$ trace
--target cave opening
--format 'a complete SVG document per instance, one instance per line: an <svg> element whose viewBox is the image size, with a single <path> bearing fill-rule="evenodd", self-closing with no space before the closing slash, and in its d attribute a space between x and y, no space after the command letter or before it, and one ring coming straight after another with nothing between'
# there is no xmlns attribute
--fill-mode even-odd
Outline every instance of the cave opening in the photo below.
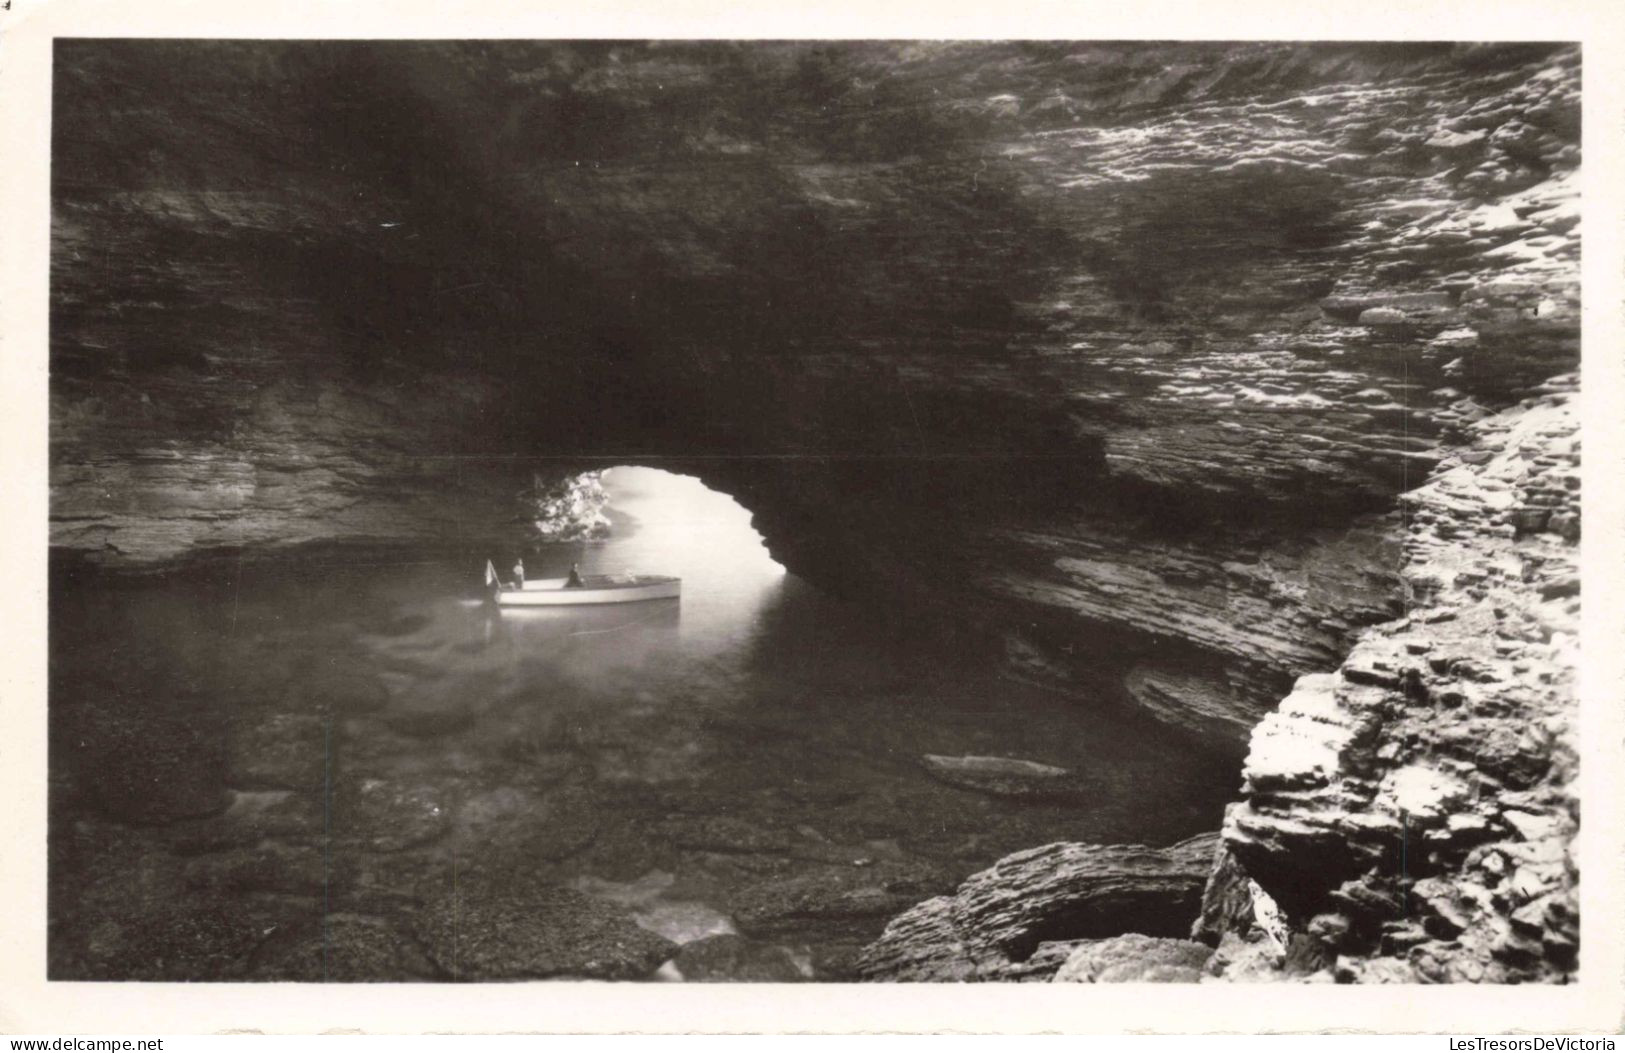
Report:
<svg viewBox="0 0 1625 1053"><path fill-rule="evenodd" d="M708 462L689 475L654 457L550 475L531 489L579 506L574 537L523 546L527 578L628 571L681 576L681 598L591 607L514 610L478 600L469 555L396 549L373 561L326 554L320 575L296 560L246 562L230 579L205 586L195 574L154 574L115 590L62 586L52 596L54 827L75 847L52 872L54 912L72 920L96 916L78 890L111 861L133 853L149 861L152 883L106 882L132 915L157 918L182 891L223 912L304 909L302 858L323 851L335 876L321 892L344 916L435 917L457 866L459 887L543 887L592 911L624 910L663 954L726 936L757 961L788 963L785 979L849 977L851 952L876 937L888 917L1029 845L1065 840L1170 842L1215 827L1235 772L1163 726L1000 675L996 665L925 623L815 586L787 569L767 543L784 525L757 524L746 504L761 491L747 470ZM55 949L55 975L101 975L114 968L70 933ZM378 968L390 978L416 978L414 959L393 957ZM254 978L276 977L285 964L267 956ZM177 970L204 967L182 955Z"/></svg>

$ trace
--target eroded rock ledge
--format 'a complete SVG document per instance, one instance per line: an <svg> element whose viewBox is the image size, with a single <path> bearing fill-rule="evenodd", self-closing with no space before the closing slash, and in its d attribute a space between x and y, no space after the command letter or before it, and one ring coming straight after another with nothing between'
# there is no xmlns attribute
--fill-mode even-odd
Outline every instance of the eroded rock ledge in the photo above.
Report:
<svg viewBox="0 0 1625 1053"><path fill-rule="evenodd" d="M1404 571L1414 601L1403 617L1365 631L1337 672L1306 675L1252 733L1241 800L1231 805L1196 907L1194 865L1214 840L1195 839L1166 850L1058 844L1014 855L968 880L955 895L925 902L892 922L862 961L868 979L906 980L1058 979L1090 982L1296 979L1352 982L1563 981L1574 976L1578 953L1578 875L1571 844L1578 827L1575 669L1578 655L1579 436L1572 377L1559 377L1540 395L1474 426L1472 442L1447 458L1425 485L1405 495Z"/></svg>

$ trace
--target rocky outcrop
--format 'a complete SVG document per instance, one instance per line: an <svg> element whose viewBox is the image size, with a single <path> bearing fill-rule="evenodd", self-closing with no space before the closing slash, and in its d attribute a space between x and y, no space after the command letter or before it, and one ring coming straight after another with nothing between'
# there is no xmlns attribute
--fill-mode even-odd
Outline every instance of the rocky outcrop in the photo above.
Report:
<svg viewBox="0 0 1625 1053"><path fill-rule="evenodd" d="M265 981L355 983L396 979L422 981L441 980L441 975L411 939L383 920L358 915L338 913L323 917L319 923L284 927L267 939L252 955L247 975L249 979Z"/></svg>
<svg viewBox="0 0 1625 1053"><path fill-rule="evenodd" d="M1292 684L1288 671L1331 667L1347 650L1360 627L1399 613L1401 587L1394 570L1399 558L1393 517L1369 515L1340 530L1311 530L1288 541L1256 532L1248 536L1218 527L1202 541L1158 539L1152 526L1130 537L1091 533L1087 519L1044 534L1028 529L1007 539L1029 553L1045 552L1052 560L1024 573L1005 571L985 581L989 590L1011 601L1009 620L1025 628L1010 630L1020 669L1029 653L1043 656L1040 679L1120 692L1139 707L1222 748L1241 741ZM1100 685L1100 662L1120 679ZM1107 639L1091 647L1086 641L1104 632Z"/></svg>
<svg viewBox="0 0 1625 1053"><path fill-rule="evenodd" d="M677 951L675 944L636 925L627 910L566 888L550 885L510 873L495 881L476 876L430 899L417 917L416 932L436 966L455 980L528 979L557 977L610 980L647 978Z"/></svg>
<svg viewBox="0 0 1625 1053"><path fill-rule="evenodd" d="M1096 916L1095 891L1058 859L1084 857L1108 869L1122 866L1115 849L1055 845L1010 857L970 880L954 897L931 900L896 919L863 958L867 976L886 979L956 980L1024 978L1023 952L1060 982L1167 981L1513 982L1569 980L1578 966L1578 871L1571 844L1578 828L1575 674L1578 652L1579 446L1572 377L1558 377L1541 394L1474 426L1472 441L1452 454L1423 486L1405 495L1404 577L1412 600L1404 617L1366 630L1336 673L1306 675L1253 732L1241 800L1231 805L1198 902L1167 900L1154 918L1118 910ZM1094 918L1112 930L1085 941L1043 942L1058 918ZM1169 852L1214 844L1197 839ZM1034 866L1058 879L1034 881Z"/></svg>
<svg viewBox="0 0 1625 1053"><path fill-rule="evenodd" d="M1241 868L1282 905L1295 930L1313 935L1335 954L1338 978L1439 981L1563 980L1577 968L1577 871L1571 845L1579 820L1576 775L1579 490L1577 417L1568 385L1560 378L1545 394L1477 425L1475 441L1454 455L1428 483L1403 499L1408 517L1406 577L1415 599L1406 617L1367 632L1336 673L1311 675L1255 730L1245 770L1245 798L1228 813L1223 842Z"/></svg>
<svg viewBox="0 0 1625 1053"><path fill-rule="evenodd" d="M217 553L247 558L321 542L522 545L527 526L513 499L541 464L554 483L619 460L675 466L741 498L784 563L826 587L957 612L1025 674L1133 703L1239 754L1249 729L1302 673L1332 670L1362 628L1398 614L1393 499L1419 481L1470 425L1576 360L1579 52L1559 46L1088 44L1065 43L665 44L422 43L396 46L72 41L57 61L52 274L52 546L106 567L154 567Z"/></svg>
<svg viewBox="0 0 1625 1053"><path fill-rule="evenodd" d="M1057 843L1011 855L965 881L953 894L925 901L893 920L859 960L860 975L869 980L944 981L1047 979L1064 964L1079 942L1133 932L1165 937L1184 936L1201 901L1202 887L1213 857L1215 837L1206 834L1164 849L1136 846Z"/></svg>

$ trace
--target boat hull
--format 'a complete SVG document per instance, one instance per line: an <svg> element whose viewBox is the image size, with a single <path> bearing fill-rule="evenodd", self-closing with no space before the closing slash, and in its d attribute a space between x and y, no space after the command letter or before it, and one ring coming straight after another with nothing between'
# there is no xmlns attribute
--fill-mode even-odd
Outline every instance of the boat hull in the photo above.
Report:
<svg viewBox="0 0 1625 1053"><path fill-rule="evenodd" d="M681 579L673 577L640 576L606 577L596 579L589 577L583 587L567 588L564 579L546 579L525 582L523 589L503 589L493 594L498 606L515 607L598 605L675 598L680 596Z"/></svg>

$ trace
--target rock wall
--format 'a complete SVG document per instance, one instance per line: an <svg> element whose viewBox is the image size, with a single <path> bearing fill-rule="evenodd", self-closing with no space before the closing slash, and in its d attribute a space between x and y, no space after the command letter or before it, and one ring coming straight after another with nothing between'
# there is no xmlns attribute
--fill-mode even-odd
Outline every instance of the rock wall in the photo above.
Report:
<svg viewBox="0 0 1625 1053"><path fill-rule="evenodd" d="M1397 502L1484 418L1573 364L1578 351L1578 52L1561 46L976 43L704 44L457 42L390 45L85 41L62 41L56 63L52 285L52 546L108 567L160 567L214 553L249 558L315 541L488 543L522 536L504 502L531 479L531 456L562 472L626 461L687 469L744 501L783 562L826 587L959 612L1024 674L1146 708L1239 756L1249 729L1302 673L1331 671L1362 629L1402 609Z"/></svg>
<svg viewBox="0 0 1625 1053"><path fill-rule="evenodd" d="M1227 814L1223 846L1300 928L1323 935L1342 979L1403 981L1562 980L1577 968L1579 875L1571 844L1579 824L1577 728L1579 457L1577 414L1563 377L1546 394L1478 425L1475 442L1453 456L1427 484L1404 497L1408 518L1405 574L1416 600L1404 618L1366 632L1336 673L1307 675L1254 732L1244 772L1244 797Z"/></svg>
<svg viewBox="0 0 1625 1053"><path fill-rule="evenodd" d="M435 539L446 546L512 540L519 519L521 478L504 470L503 460L468 435L492 401L491 386L475 378L448 376L393 385L337 385L315 377L197 377L185 375L111 379L86 388L55 379L52 404L51 537L53 550L105 567L156 569L207 555L259 558L284 554L313 543L400 544Z"/></svg>

